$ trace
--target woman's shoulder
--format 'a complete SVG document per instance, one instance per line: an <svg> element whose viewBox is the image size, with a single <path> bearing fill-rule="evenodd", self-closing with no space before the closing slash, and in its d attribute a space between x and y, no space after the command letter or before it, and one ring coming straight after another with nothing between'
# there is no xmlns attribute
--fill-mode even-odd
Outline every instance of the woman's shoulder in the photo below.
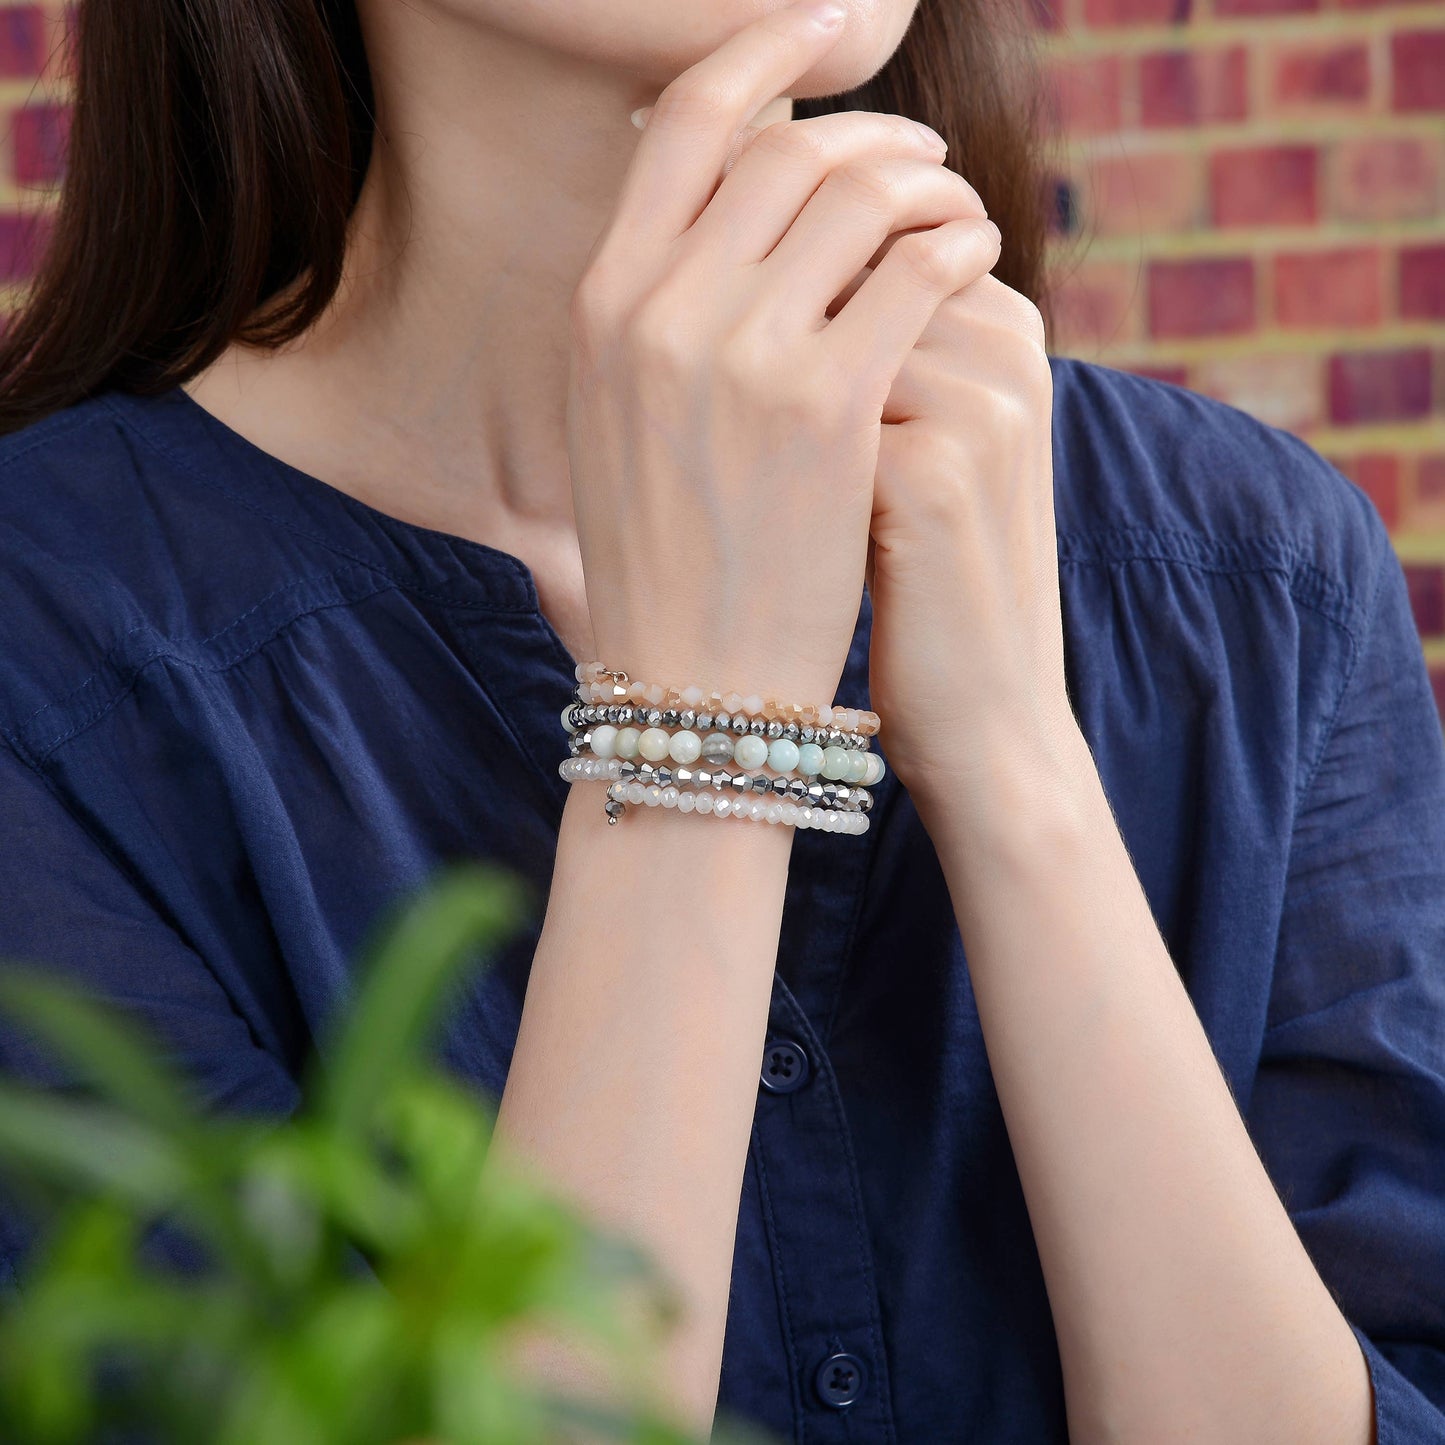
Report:
<svg viewBox="0 0 1445 1445"><path fill-rule="evenodd" d="M0 437L0 611L6 618L7 645L0 659L0 728L13 740L27 735L39 724L68 715L87 699L118 695L146 662L167 652L185 656L295 574L295 563L268 544L258 519L195 476L182 454L166 449L166 401L102 390ZM132 424L131 413L145 416L144 425Z"/></svg>
<svg viewBox="0 0 1445 1445"><path fill-rule="evenodd" d="M1390 545L1388 530L1369 496L1302 438L1230 404L1161 379L1079 359L1050 357L1054 378L1055 503L1061 562L1108 565L1148 556L1206 572L1252 574L1284 581L1296 602L1338 615L1344 626L1367 604Z"/></svg>

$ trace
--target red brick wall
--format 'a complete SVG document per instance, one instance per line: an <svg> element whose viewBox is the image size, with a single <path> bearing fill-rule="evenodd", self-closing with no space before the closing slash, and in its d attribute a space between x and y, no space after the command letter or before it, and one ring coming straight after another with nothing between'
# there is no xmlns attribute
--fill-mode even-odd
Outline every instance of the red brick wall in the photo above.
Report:
<svg viewBox="0 0 1445 1445"><path fill-rule="evenodd" d="M1163 377L1233 404L1301 435L1369 493L1390 528L1409 576L1424 647L1445 710L1445 0L1033 0L1049 75L1058 202L1051 259L1058 303L1053 345L1057 351Z"/></svg>

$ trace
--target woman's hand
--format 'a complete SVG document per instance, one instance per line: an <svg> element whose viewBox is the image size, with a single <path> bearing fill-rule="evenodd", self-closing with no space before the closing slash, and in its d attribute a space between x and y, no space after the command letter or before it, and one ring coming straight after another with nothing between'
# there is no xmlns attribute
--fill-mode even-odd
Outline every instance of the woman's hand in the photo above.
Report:
<svg viewBox="0 0 1445 1445"><path fill-rule="evenodd" d="M897 376L884 413L867 573L874 612L870 658L870 699L883 721L881 739L889 761L925 816L936 803L978 818L976 809L1017 804L1045 765L1073 757L1078 732L1066 694L1052 478L1052 381L1041 314L1027 298L983 272L942 303Z"/></svg>
<svg viewBox="0 0 1445 1445"><path fill-rule="evenodd" d="M993 260L996 244L973 189L936 165L942 147L932 133L897 115L851 112L768 125L733 156L748 121L823 58L842 30L800 5L772 12L742 29L664 89L653 109L611 219L594 247L574 296L568 434L578 532L598 657L647 680L712 686L807 703L833 700L861 605L883 407L895 378L940 302ZM931 226L926 235L894 245L829 323L827 309L893 232L912 226Z"/></svg>

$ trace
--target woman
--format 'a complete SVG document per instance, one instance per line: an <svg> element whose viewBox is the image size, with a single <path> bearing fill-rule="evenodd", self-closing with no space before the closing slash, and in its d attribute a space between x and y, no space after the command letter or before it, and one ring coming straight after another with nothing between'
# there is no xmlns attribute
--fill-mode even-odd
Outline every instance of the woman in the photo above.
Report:
<svg viewBox="0 0 1445 1445"><path fill-rule="evenodd" d="M1045 353L1038 284L1041 190L1001 17L951 0L807 5L355 0L193 0L187 7L84 2L71 161L55 247L4 357L4 953L47 960L146 1014L219 1107L285 1112L309 1043L343 1000L368 923L450 857L496 857L550 890L544 918L464 997L444 1041L454 1067L501 1096L496 1143L653 1249L687 1300L655 1380L677 1417L702 1430L721 1406L800 1441L1424 1441L1445 1437L1445 751L1398 560L1369 501L1301 441L1181 388ZM613 724L562 714L588 661L648 683L871 710L881 719L866 830L833 837L809 814L686 817L677 782L614 822L601 781L561 775L568 754L617 756ZM19 1217L6 1224L11 1281L22 1263ZM939 124L945 149L895 111ZM13 1042L7 1067L44 1074Z"/></svg>

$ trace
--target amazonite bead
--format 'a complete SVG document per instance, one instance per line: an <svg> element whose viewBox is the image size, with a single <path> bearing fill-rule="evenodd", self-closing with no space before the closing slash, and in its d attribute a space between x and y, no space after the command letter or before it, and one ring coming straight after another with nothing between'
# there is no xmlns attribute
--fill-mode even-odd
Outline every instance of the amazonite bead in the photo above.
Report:
<svg viewBox="0 0 1445 1445"><path fill-rule="evenodd" d="M878 782L887 773L886 765L882 757L876 753L871 752L866 754L869 764L869 773L864 777L863 782L865 786L870 786Z"/></svg>
<svg viewBox="0 0 1445 1445"><path fill-rule="evenodd" d="M766 739L756 734L748 733L737 738L734 750L734 758L741 767L750 770L760 768L767 761L769 753L769 745Z"/></svg>
<svg viewBox="0 0 1445 1445"><path fill-rule="evenodd" d="M731 762L733 758L734 739L731 735L721 731L712 731L703 740L701 750L701 758L708 763L715 765Z"/></svg>
<svg viewBox="0 0 1445 1445"><path fill-rule="evenodd" d="M824 765L824 751L819 745L810 742L800 745L797 772L808 777L814 777L821 773Z"/></svg>
<svg viewBox="0 0 1445 1445"><path fill-rule="evenodd" d="M824 763L821 775L830 780L841 780L847 771L849 764L848 750L835 744L824 749Z"/></svg>
<svg viewBox="0 0 1445 1445"><path fill-rule="evenodd" d="M682 764L688 764L698 760L702 750L702 738L694 731L684 729L672 734L669 741L669 756L675 761Z"/></svg>
<svg viewBox="0 0 1445 1445"><path fill-rule="evenodd" d="M614 747L614 756L624 759L631 759L637 756L641 730L631 726L624 726L618 732Z"/></svg>
<svg viewBox="0 0 1445 1445"><path fill-rule="evenodd" d="M612 757L618 731L617 727L609 724L596 724L591 729L591 746L594 753L599 757Z"/></svg>
<svg viewBox="0 0 1445 1445"><path fill-rule="evenodd" d="M849 755L849 765L843 781L849 784L861 784L867 771L869 753L859 750L850 750Z"/></svg>
<svg viewBox="0 0 1445 1445"><path fill-rule="evenodd" d="M641 733L638 746L640 754L648 761L659 762L668 756L670 736L665 729L649 727Z"/></svg>
<svg viewBox="0 0 1445 1445"><path fill-rule="evenodd" d="M798 765L799 749L797 744L786 738L779 738L772 741L769 746L767 760L770 767L780 773L789 773Z"/></svg>

